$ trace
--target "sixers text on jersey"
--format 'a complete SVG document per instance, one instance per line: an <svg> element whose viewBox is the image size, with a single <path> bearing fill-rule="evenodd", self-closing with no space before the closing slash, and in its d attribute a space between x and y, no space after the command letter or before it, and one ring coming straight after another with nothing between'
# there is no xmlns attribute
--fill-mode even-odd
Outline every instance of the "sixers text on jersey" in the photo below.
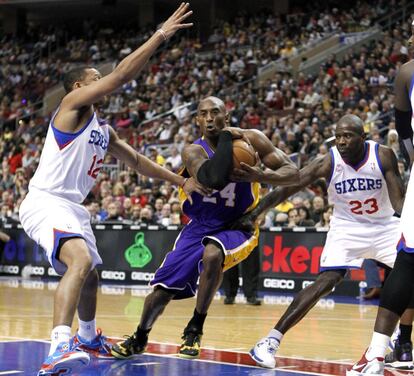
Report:
<svg viewBox="0 0 414 376"><path fill-rule="evenodd" d="M366 191L374 190L382 188L382 179L358 178L353 178L351 179L347 179L340 182L335 183L334 186L337 194L344 194L349 192Z"/></svg>
<svg viewBox="0 0 414 376"><path fill-rule="evenodd" d="M90 134L89 143L92 144L99 146L103 149L106 150L108 147L108 141L102 133L97 130L92 130Z"/></svg>

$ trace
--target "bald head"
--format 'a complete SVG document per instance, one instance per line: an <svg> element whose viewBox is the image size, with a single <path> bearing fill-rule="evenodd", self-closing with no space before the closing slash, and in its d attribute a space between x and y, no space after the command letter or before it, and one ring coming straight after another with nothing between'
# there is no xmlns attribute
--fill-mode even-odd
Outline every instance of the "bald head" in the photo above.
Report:
<svg viewBox="0 0 414 376"><path fill-rule="evenodd" d="M207 103L211 105L212 104L216 107L218 107L221 111L225 111L225 105L223 101L220 98L212 96L210 96L200 100L198 107L198 111L199 111L201 107L205 106Z"/></svg>
<svg viewBox="0 0 414 376"><path fill-rule="evenodd" d="M351 130L360 135L364 135L364 124L362 120L358 116L350 114L348 114L340 118L340 119L337 124L337 127L345 127Z"/></svg>

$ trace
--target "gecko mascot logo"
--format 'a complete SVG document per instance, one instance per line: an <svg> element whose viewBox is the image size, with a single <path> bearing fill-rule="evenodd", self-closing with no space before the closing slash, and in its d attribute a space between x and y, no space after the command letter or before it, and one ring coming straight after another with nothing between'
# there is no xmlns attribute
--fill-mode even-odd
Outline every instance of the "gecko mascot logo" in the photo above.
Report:
<svg viewBox="0 0 414 376"><path fill-rule="evenodd" d="M147 246L144 241L144 232L138 232L135 237L135 243L126 249L124 254L125 258L132 268L142 268L148 264L152 259L152 254L150 250Z"/></svg>

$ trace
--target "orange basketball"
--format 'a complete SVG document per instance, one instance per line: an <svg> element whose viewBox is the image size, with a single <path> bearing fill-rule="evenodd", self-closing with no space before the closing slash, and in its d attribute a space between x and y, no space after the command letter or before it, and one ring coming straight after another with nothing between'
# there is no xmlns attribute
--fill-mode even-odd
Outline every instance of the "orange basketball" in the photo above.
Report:
<svg viewBox="0 0 414 376"><path fill-rule="evenodd" d="M251 166L254 166L256 162L255 151L252 145L248 143L242 139L237 139L233 141L233 168L239 168L241 167L240 163L243 162Z"/></svg>

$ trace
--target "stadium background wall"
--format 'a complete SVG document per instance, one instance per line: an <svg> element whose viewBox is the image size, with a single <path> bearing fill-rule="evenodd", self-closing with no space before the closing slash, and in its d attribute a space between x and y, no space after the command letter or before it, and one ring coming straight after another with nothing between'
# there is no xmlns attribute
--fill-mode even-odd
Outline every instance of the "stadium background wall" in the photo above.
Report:
<svg viewBox="0 0 414 376"><path fill-rule="evenodd" d="M128 284L147 284L156 269L161 263L166 253L170 251L179 232L177 228L161 230L156 226L143 229L138 226L112 225L94 225L94 231L96 236L98 248L104 264L99 267L101 281ZM322 251L326 236L326 232L313 229L298 228L293 230L288 230L276 228L274 231L262 230L260 235L259 246L261 261L261 268L259 290L289 293L297 292L315 279L319 269L319 257ZM26 266L25 272L36 278L56 278L57 276L51 268L42 249L31 240L19 226L9 226L4 229L12 238L8 243L1 246L0 261L0 275L16 276L21 275L22 269ZM332 294L339 295L356 296L359 291L358 282L365 279L362 271L352 271L345 280Z"/></svg>

